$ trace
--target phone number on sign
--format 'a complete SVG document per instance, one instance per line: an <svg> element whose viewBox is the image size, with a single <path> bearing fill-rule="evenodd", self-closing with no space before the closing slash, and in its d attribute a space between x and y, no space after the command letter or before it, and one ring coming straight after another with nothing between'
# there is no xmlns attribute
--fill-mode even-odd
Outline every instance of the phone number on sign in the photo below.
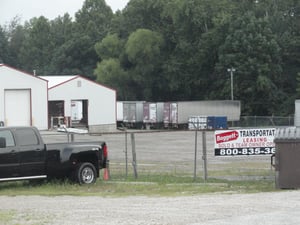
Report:
<svg viewBox="0 0 300 225"><path fill-rule="evenodd" d="M229 156L246 155L262 155L271 154L275 153L275 147L264 147L260 148L227 148L215 149L215 156Z"/></svg>

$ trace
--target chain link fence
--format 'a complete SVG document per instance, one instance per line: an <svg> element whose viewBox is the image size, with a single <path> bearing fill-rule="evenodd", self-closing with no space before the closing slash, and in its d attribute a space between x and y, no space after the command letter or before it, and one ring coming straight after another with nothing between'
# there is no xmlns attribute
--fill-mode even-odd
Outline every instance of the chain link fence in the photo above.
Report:
<svg viewBox="0 0 300 225"><path fill-rule="evenodd" d="M211 179L215 178L222 179L238 180L261 179L275 179L275 172L271 166L270 155L221 156L214 156L214 131L130 131L126 132L120 132L98 135L75 135L74 142L83 141L105 141L108 146L110 165L110 172L111 178L134 178L139 179L140 176L162 175L168 175L189 177L192 179ZM46 132L42 134L46 143L57 142L66 142L67 138L66 134L52 132L51 136ZM204 156L204 150L206 150L206 154Z"/></svg>
<svg viewBox="0 0 300 225"><path fill-rule="evenodd" d="M271 155L254 155L232 156L214 156L214 130L201 131L189 130L172 131L168 130L125 130L112 133L105 133L97 135L75 135L74 141L105 141L108 145L110 165L110 174L113 179L114 177L123 178L132 177L137 179L141 176L154 175L169 175L190 177L192 179L211 179L215 178L222 179L239 180L260 179L275 180L275 172L271 164ZM250 128L263 127L294 126L294 117L264 116L243 116L239 121L229 125L233 127L246 127ZM46 143L57 142L66 142L68 139L67 135L52 131L42 133ZM203 137L203 132L205 132L205 140ZM203 153L206 149L206 154Z"/></svg>
<svg viewBox="0 0 300 225"><path fill-rule="evenodd" d="M241 127L267 127L286 126L294 126L294 116L280 117L282 116L242 116L239 121L234 122L234 126Z"/></svg>

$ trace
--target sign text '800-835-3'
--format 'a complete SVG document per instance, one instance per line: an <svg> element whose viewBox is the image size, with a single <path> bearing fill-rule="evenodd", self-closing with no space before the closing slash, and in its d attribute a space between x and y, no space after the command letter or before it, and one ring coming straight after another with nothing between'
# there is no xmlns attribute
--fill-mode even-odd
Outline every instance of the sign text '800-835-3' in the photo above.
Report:
<svg viewBox="0 0 300 225"><path fill-rule="evenodd" d="M226 130L221 130L215 131L215 138L214 142L215 156L229 156L252 155L266 155L275 153L275 143L274 145L275 128L265 128L263 129L248 129Z"/></svg>

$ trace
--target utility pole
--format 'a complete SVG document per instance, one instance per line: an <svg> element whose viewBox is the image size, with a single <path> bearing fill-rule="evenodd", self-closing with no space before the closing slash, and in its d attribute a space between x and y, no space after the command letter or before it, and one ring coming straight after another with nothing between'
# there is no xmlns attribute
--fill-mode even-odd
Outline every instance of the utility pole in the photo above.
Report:
<svg viewBox="0 0 300 225"><path fill-rule="evenodd" d="M230 67L232 68L228 68L227 71L230 72L231 80L231 100L234 100L233 89L233 74L236 70L237 69Z"/></svg>

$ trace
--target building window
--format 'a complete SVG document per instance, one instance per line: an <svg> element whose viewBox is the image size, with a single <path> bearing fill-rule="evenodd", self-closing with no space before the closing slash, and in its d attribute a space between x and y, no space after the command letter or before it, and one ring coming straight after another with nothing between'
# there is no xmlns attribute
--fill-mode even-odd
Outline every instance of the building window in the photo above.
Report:
<svg viewBox="0 0 300 225"><path fill-rule="evenodd" d="M79 81L78 79L77 83L77 87L81 87L82 84L80 79Z"/></svg>

